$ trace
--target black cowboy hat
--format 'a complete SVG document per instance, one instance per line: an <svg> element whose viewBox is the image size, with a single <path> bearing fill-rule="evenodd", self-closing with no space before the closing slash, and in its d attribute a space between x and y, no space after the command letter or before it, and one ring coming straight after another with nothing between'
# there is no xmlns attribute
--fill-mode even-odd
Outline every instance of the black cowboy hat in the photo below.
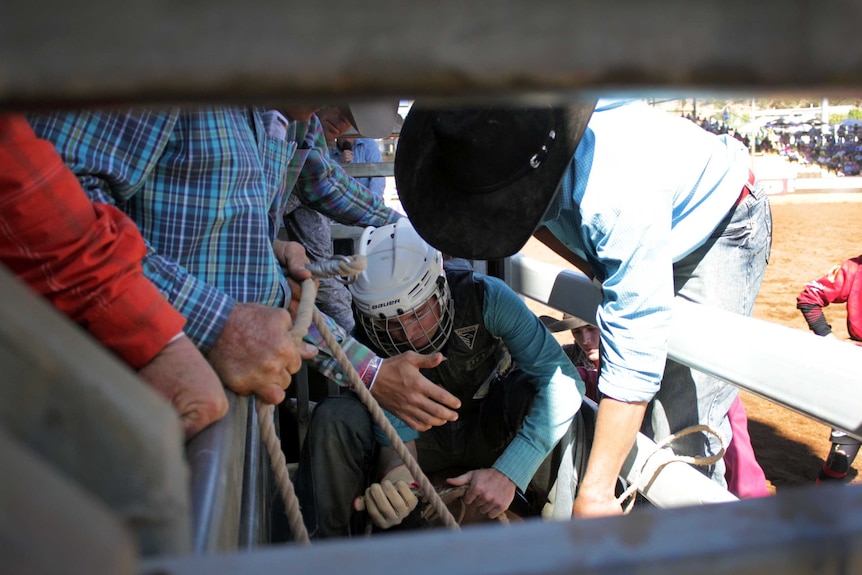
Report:
<svg viewBox="0 0 862 575"><path fill-rule="evenodd" d="M395 162L395 175L400 201L416 230L427 242L448 255L473 259L495 259L509 256L519 251L534 231L554 196L565 169L569 165L594 108L595 102L560 108L549 107L522 109L505 108L434 110L413 105L401 129Z"/></svg>

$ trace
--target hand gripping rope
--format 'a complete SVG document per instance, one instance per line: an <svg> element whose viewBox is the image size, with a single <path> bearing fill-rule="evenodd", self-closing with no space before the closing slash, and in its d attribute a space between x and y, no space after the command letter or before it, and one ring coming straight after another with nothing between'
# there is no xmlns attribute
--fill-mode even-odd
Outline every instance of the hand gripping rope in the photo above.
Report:
<svg viewBox="0 0 862 575"><path fill-rule="evenodd" d="M459 531L459 526L431 483L383 413L377 402L362 382L359 375L328 328L322 316L314 306L316 291L313 278L302 282L302 291L297 315L290 333L299 346L307 333L312 319L350 382L351 387L371 414L420 486L421 491L447 527ZM285 510L291 530L297 542L308 545L310 540L302 518L297 497L289 477L285 458L275 431L273 414L274 406L255 400L262 438L269 455L277 486L285 504ZM314 277L349 277L358 275L366 266L366 257L357 255L307 265Z"/></svg>

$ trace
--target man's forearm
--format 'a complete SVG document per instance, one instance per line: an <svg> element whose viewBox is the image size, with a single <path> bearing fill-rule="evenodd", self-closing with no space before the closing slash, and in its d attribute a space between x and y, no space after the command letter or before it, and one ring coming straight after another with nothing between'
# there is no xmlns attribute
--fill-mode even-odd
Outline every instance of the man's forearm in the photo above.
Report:
<svg viewBox="0 0 862 575"><path fill-rule="evenodd" d="M233 309L235 302L232 298L220 290L196 278L177 263L151 252L143 261L144 274L162 294L186 319L185 333L203 353L208 353L217 340Z"/></svg>
<svg viewBox="0 0 862 575"><path fill-rule="evenodd" d="M584 496L599 499L606 498L609 493L612 498L616 482L624 462L634 444L646 411L647 402L622 402L606 396L600 401L594 438L587 469L579 491L578 497Z"/></svg>

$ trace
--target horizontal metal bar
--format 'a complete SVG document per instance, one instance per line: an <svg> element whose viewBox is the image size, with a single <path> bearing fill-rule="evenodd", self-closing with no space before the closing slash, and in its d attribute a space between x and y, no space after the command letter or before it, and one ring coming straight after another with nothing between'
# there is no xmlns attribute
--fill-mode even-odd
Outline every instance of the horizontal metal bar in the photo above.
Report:
<svg viewBox="0 0 862 575"><path fill-rule="evenodd" d="M677 298L674 303L673 329L668 345L668 354L674 360L715 376L804 415L862 438L862 415L858 408L862 403L862 386L858 385L858 371L852 367L862 365L862 349L856 346L819 337L811 333L699 305ZM595 310L601 302L601 293L582 273L516 256L510 261L511 273L507 280L514 289L535 300L586 319L595 318ZM739 334L744 334L749 345L740 346Z"/></svg>
<svg viewBox="0 0 862 575"><path fill-rule="evenodd" d="M596 311L602 300L601 293L588 277L578 270L564 269L555 265L528 258L522 255L515 255L507 260L506 281L513 290L527 297L549 306L595 323Z"/></svg>
<svg viewBox="0 0 862 575"><path fill-rule="evenodd" d="M386 162L372 163L349 163L340 165L347 174L355 178L366 177L381 177L394 176L394 162Z"/></svg>
<svg viewBox="0 0 862 575"><path fill-rule="evenodd" d="M668 351L673 359L725 380L767 399L862 439L862 393L857 366L862 365L862 348L848 343L823 338L811 333L699 305L677 298L674 304L674 323ZM740 334L744 334L746 345L740 345Z"/></svg>
<svg viewBox="0 0 862 575"><path fill-rule="evenodd" d="M621 470L621 475L629 484L637 482L638 492L656 507L667 508L690 506L737 501L738 498L687 463L676 461L668 463L673 456L672 452L666 449L661 451L650 457L657 449L656 443L641 433L638 433L635 445L629 454Z"/></svg>
<svg viewBox="0 0 862 575"><path fill-rule="evenodd" d="M307 547L293 545L255 550L248 553L156 558L141 562L140 575L224 575L238 573L275 573L287 569L295 575L349 572L353 575L389 573L402 568L414 575L484 575L492 573L543 575L581 574L697 575L780 573L784 575L843 575L862 572L862 492L861 487L829 486L790 490L778 496L725 504L662 510L646 508L626 516L562 522L527 521L506 527L492 524L471 526L458 533L440 529L379 537L334 540Z"/></svg>
<svg viewBox="0 0 862 575"><path fill-rule="evenodd" d="M833 0L826 5L816 0L722 0L619 0L610 3L597 0L503 0L487 6L457 0L411 3L394 0L330 0L324 9L318 4L260 0L212 0L202 5L146 1L118 4L109 0L78 2L7 0L0 5L0 107L220 100L315 101L376 96L464 98L527 98L542 92L569 98L573 93L640 90L808 91L847 92L862 87L858 56L862 49L857 23L862 19L862 4L853 0Z"/></svg>

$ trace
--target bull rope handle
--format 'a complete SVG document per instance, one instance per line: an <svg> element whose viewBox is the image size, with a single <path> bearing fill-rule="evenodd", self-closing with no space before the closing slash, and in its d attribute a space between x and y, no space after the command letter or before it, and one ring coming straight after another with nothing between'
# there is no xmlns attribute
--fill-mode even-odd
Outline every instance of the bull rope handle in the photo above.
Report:
<svg viewBox="0 0 862 575"><path fill-rule="evenodd" d="M305 279L302 284L301 296L297 316L290 333L297 345L301 345L312 320L341 368L347 376L352 388L359 397L418 483L422 492L449 529L460 530L459 526L433 486L384 414L376 400L366 388L359 375L327 326L323 317L314 307L316 290L313 279ZM286 462L274 426L274 406L255 400L262 438L268 452L275 477L276 485L283 499L290 527L296 541L304 545L310 545L310 540L301 513L298 500L287 470ZM314 277L356 276L366 267L366 258L362 256L352 256L346 259L334 260L308 265Z"/></svg>
<svg viewBox="0 0 862 575"><path fill-rule="evenodd" d="M720 433L705 425L693 425L669 436L657 444L655 448L646 458L629 486L616 500L621 506L625 504L623 513L628 514L634 506L636 493L644 471L653 456L660 452L663 448L669 445L677 439L690 434L701 432L715 436L720 441L720 448L716 454L707 457L699 456L674 455L656 467L649 478L651 482L666 465L675 462L681 462L699 466L711 465L723 457L726 450L724 439Z"/></svg>

